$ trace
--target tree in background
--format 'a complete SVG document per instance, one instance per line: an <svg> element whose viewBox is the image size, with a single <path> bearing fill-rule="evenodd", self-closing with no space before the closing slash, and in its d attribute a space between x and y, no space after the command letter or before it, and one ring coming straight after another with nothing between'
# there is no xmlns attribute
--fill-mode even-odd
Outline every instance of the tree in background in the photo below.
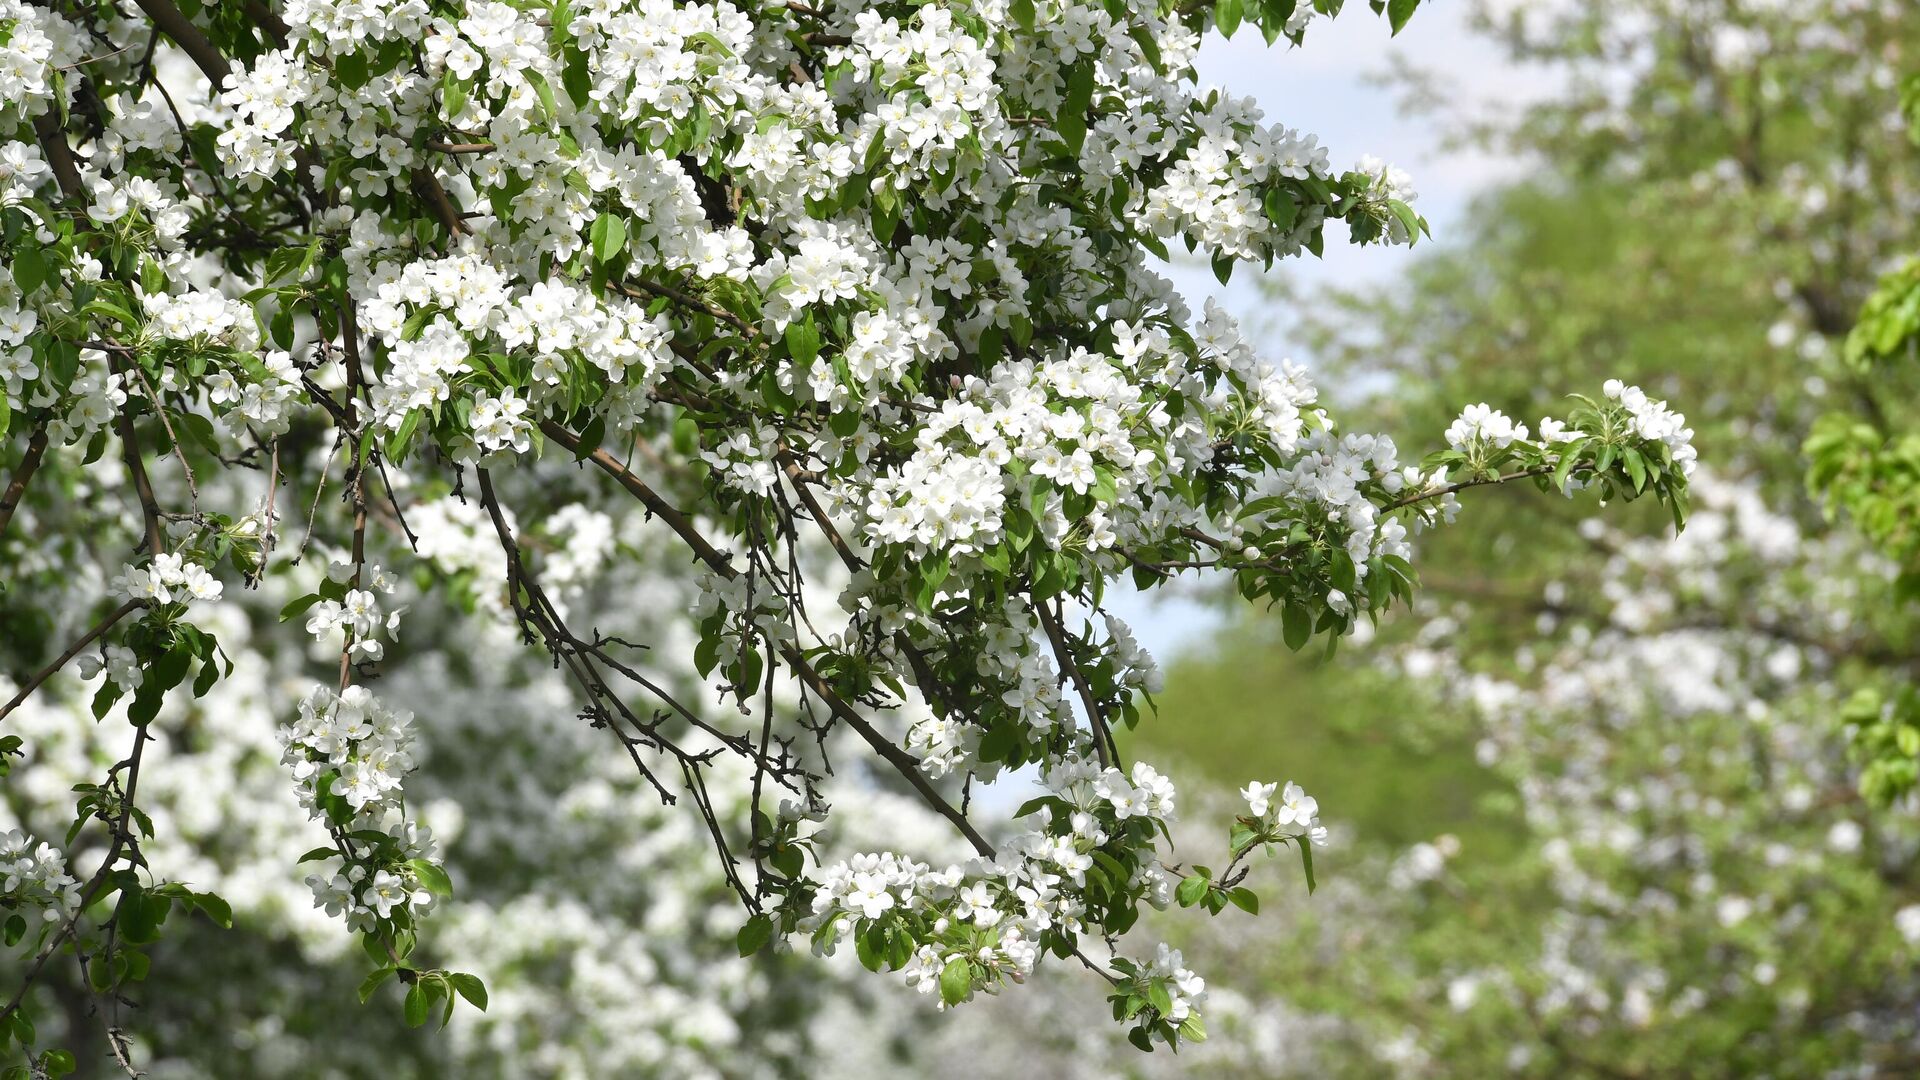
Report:
<svg viewBox="0 0 1920 1080"><path fill-rule="evenodd" d="M1653 515L1602 526L1582 505L1492 499L1420 546L1427 601L1415 617L1389 620L1368 647L1379 673L1313 666L1254 676L1281 627L1199 667L1228 701L1237 678L1276 749L1332 741L1355 760L1353 784L1395 792L1436 787L1360 766L1374 741L1469 748L1483 776L1462 786L1475 802L1402 803L1387 821L1428 830L1419 844L1332 875L1355 891L1305 909L1259 948L1237 937L1215 945L1287 1007L1301 1071L1374 1076L1386 1061L1413 1075L1909 1074L1915 1067L1920 830L1910 803L1876 804L1899 787L1873 778L1915 749L1894 712L1860 707L1857 690L1899 695L1915 678L1916 610L1898 588L1911 519L1897 509L1916 399L1905 330L1867 329L1905 318L1909 278L1896 272L1872 301L1876 277L1915 247L1920 161L1905 136L1898 83L1920 60L1909 6L1871 1L1795 4L1650 1L1602 5L1486 5L1482 23L1562 90L1479 133L1541 160L1537 174L1480 204L1472 237L1384 291L1298 304L1316 353L1375 424L1440 423L1469 383L1510 416L1542 408L1535 386L1605 367L1705 406L1690 417L1714 467L1694 488L1695 516L1676 545ZM1802 443L1830 412L1868 431L1856 449L1826 457L1814 438L1816 498L1807 494ZM1385 717L1348 703L1384 677L1442 705ZM1296 698L1325 711L1292 710L1287 679L1309 684ZM1454 776L1464 759L1443 754L1432 775ZM1330 806L1369 800L1321 785ZM1848 511L1848 524L1827 525L1826 500ZM1177 709L1183 670L1174 670L1166 703ZM1261 763L1244 754L1230 783Z"/></svg>
<svg viewBox="0 0 1920 1080"><path fill-rule="evenodd" d="M715 930L740 954L846 951L948 1008L1026 981L1046 959L1089 968L1137 1048L1202 1040L1205 981L1166 943L1130 957L1120 940L1152 906L1258 909L1245 860L1289 846L1312 884L1318 805L1294 784L1260 786L1205 867L1172 854L1173 784L1120 749L1156 668L1101 600L1122 573L1149 587L1190 566L1228 568L1244 596L1281 607L1290 644L1334 640L1411 595L1408 534L1451 516L1464 489L1513 482L1686 509L1691 429L1661 402L1616 381L1533 428L1478 407L1445 424L1446 450L1404 466L1391 439L1338 430L1301 369L1263 362L1222 310L1193 314L1147 261L1177 239L1220 273L1320 250L1333 221L1356 243L1411 243L1423 229L1401 172L1374 160L1336 171L1313 137L1266 123L1248 101L1197 88L1192 58L1209 29L1299 39L1338 3L880 5L290 1L284 4L0 2L0 340L5 349L3 540L12 799L26 830L5 834L4 942L21 954L18 989L0 1010L15 1075L74 1072L78 1052L129 1070L402 1072L443 1052L370 1034L338 1052L300 1049L334 1020L307 1007L313 979L397 999L411 1027L467 1003L493 1014L452 1051L466 1073L752 1072L799 1066L784 960L709 979ZM979 789L1018 767L1037 775L1042 794L1010 812ZM202 971L167 976L168 933L188 923ZM885 816L884 846L864 843L853 801ZM141 983L189 980L151 1013ZM204 943L207 926L238 923L244 938ZM1398 31L1416 4L1375 3ZM283 895L300 875L318 916Z"/></svg>
<svg viewBox="0 0 1920 1080"><path fill-rule="evenodd" d="M1881 556L1893 562L1896 573L1890 592L1896 606L1920 601L1920 406L1920 259L1911 259L1883 277L1842 347L1841 361L1852 376L1892 390L1863 397L1859 408L1838 410L1823 416L1806 442L1811 490L1833 511L1844 512ZM1920 688L1907 673L1861 687L1847 707L1856 756L1862 760L1861 791L1871 799L1884 802L1910 793L1920 778ZM1906 81L1902 106L1913 125L1910 138L1920 146L1920 75Z"/></svg>

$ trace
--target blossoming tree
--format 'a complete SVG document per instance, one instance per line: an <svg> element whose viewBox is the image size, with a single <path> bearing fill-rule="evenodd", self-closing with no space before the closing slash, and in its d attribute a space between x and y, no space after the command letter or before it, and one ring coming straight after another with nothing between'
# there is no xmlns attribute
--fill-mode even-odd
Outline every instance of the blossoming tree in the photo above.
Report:
<svg viewBox="0 0 1920 1080"><path fill-rule="evenodd" d="M895 971L949 1007L1024 980L1048 954L1093 969L1136 1046L1200 1039L1203 984L1173 949L1132 960L1119 942L1146 904L1257 909L1242 864L1253 852L1292 845L1311 885L1317 805L1296 787L1259 787L1211 870L1163 847L1176 793L1150 764L1123 761L1113 731L1139 724L1154 665L1101 601L1118 578L1148 590L1192 568L1225 571L1246 598L1281 610L1290 647L1334 641L1413 592L1409 534L1453 516L1458 491L1502 482L1659 500L1684 521L1691 432L1664 404L1618 382L1531 429L1483 406L1468 409L1424 463L1406 466L1389 438L1339 431L1301 368L1262 361L1223 310L1192 314L1153 264L1177 241L1220 275L1321 249L1336 222L1354 243L1412 243L1424 228L1403 175L1372 160L1341 172L1312 137L1264 123L1251 102L1195 86L1193 55L1208 29L1299 39L1339 3L758 5L577 2L28 3L0 0L0 323L10 591L66 599L90 576L105 585L83 604L14 614L20 678L0 722L69 669L100 680L92 711L127 734L76 801L64 849L20 833L6 838L6 941L29 956L0 1028L41 1071L70 1070L72 1052L43 1046L25 1006L50 965L76 963L103 1003L126 1000L174 908L229 922L231 905L162 865L140 781L168 703L214 693L252 643L219 633L221 598L263 583L290 595L280 615L326 654L325 675L277 704L285 779L326 840L303 854L316 904L358 934L370 963L363 998L398 984L410 1024L488 999L479 974L427 965L421 939L454 887L406 785L419 753L412 712L381 689L423 656L400 636L406 582L510 613L524 647L573 683L578 718L523 717L588 729L663 802L680 802L711 845L746 955L800 938ZM586 623L561 589L573 521L533 523L543 490L590 481L648 516L652 568L694 591L687 634L641 643L615 603ZM910 789L974 854L938 869L911 850L832 857L834 773L853 764ZM494 554L461 562L420 548L407 493L428 490L460 505ZM998 823L976 789L1018 769L1043 792ZM654 675L650 652L683 648L700 697ZM1397 31L1415 3L1377 3Z"/></svg>

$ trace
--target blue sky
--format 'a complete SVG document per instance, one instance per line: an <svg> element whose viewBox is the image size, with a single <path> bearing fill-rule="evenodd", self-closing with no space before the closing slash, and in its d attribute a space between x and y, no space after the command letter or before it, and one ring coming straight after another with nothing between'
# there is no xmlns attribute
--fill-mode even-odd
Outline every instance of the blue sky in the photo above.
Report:
<svg viewBox="0 0 1920 1080"><path fill-rule="evenodd" d="M1451 100L1477 112L1536 94L1540 72L1512 65L1493 44L1469 33L1462 0L1427 0L1399 38L1391 38L1386 20L1373 15L1360 0L1351 0L1348 11L1335 21L1315 20L1302 48L1269 47L1251 27L1229 41L1212 35L1201 50L1201 80L1258 100L1269 123L1281 123L1318 135L1336 169L1345 169L1368 153L1408 169L1420 194L1416 207L1430 222L1437 242L1445 243L1476 194L1517 173L1519 162L1475 150L1448 149L1432 118L1403 116L1396 92L1377 81L1398 54L1434 76L1436 86ZM1109 606L1133 627L1141 643L1166 662L1185 646L1203 641L1220 624L1222 611L1179 594L1151 600L1118 588L1109 595ZM1420 252L1402 248L1355 248L1335 239L1331 228L1324 261L1306 257L1285 267L1302 282L1360 288L1391 283ZM1204 265L1176 265L1169 272L1196 311L1207 296L1217 296L1250 330L1269 325L1254 275L1238 274L1223 288ZM1260 346L1269 356L1312 360L1276 333Z"/></svg>

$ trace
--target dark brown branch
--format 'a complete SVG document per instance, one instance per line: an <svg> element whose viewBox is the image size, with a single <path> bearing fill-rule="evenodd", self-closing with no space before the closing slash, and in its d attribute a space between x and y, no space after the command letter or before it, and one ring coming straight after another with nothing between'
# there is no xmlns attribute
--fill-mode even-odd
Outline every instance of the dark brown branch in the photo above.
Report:
<svg viewBox="0 0 1920 1080"><path fill-rule="evenodd" d="M631 297L644 293L666 298L701 313L732 324L748 337L757 336L758 328L748 323L738 315L708 303L700 298L675 287L636 278L620 283L619 289Z"/></svg>
<svg viewBox="0 0 1920 1080"><path fill-rule="evenodd" d="M1096 753L1102 767L1111 767L1116 763L1118 752L1110 727L1089 683L1072 656L1062 626L1047 603L1035 601L1034 607L1064 676L1068 676L1078 693L1092 729Z"/></svg>
<svg viewBox="0 0 1920 1080"><path fill-rule="evenodd" d="M194 473L185 453L184 448L172 424L158 392L137 363L130 368L141 383L172 444L174 454L182 467L193 509L198 512L198 492Z"/></svg>
<svg viewBox="0 0 1920 1080"><path fill-rule="evenodd" d="M586 645L568 630L525 563L508 526L487 469L476 469L482 504L488 512L507 561L509 598L523 629L530 627L590 698L591 715L606 718L605 727L619 739L642 776L654 785L669 804L673 799L638 754L635 741L618 729L599 703L611 703L648 743L673 755L678 761L688 790L700 810L719 855L727 881L750 911L759 911L759 904L735 871L735 858L710 800L700 769L704 760L669 743L658 731L658 724L646 725L628 709L593 667ZM752 757L751 744L716 732L669 695L638 674L608 661L699 727L718 735L739 753ZM755 785L766 769L763 755Z"/></svg>
<svg viewBox="0 0 1920 1080"><path fill-rule="evenodd" d="M35 427L30 435L26 450L4 493L0 493L0 535L4 533L24 495L26 487L41 464L48 440L46 429L44 424Z"/></svg>
<svg viewBox="0 0 1920 1080"><path fill-rule="evenodd" d="M142 452L130 413L122 409L115 417L116 429L122 443L123 457L141 509L145 524L145 538L149 556L157 556L166 550L165 534L162 524L162 513L144 465Z"/></svg>
<svg viewBox="0 0 1920 1080"><path fill-rule="evenodd" d="M34 124L42 149L62 194L71 202L85 201L85 187L64 131L56 115L50 111L36 118Z"/></svg>
<svg viewBox="0 0 1920 1080"><path fill-rule="evenodd" d="M28 699L37 689L98 638L127 615L144 606L143 601L129 600L111 612L75 641L60 655L30 678L7 704L0 707L0 720L3 720Z"/></svg>
<svg viewBox="0 0 1920 1080"><path fill-rule="evenodd" d="M832 714L859 734L875 752L900 772L930 806L947 818L981 854L992 856L993 846L924 778L918 761L871 726L811 665L798 647L783 644L779 652L803 683L827 705ZM673 507L604 450L595 450L589 458L679 535L683 541L712 571L730 579L739 575L730 562L708 543L683 513ZM552 420L542 421L542 431L562 446L576 453L580 445L578 436Z"/></svg>
<svg viewBox="0 0 1920 1080"><path fill-rule="evenodd" d="M468 231L459 211L436 176L428 168L418 167L412 171L412 179L416 188L428 204L442 225L456 239Z"/></svg>
<svg viewBox="0 0 1920 1080"><path fill-rule="evenodd" d="M338 311L345 359L347 383L347 399L343 408L346 436L352 440L350 471L347 478L349 496L353 507L352 572L349 588L357 589L362 581L365 553L367 510L365 487L366 454L360 432L358 399L364 383L353 308L350 301ZM351 656L354 643L349 633L343 646L339 674L339 689L344 692L350 683L352 672Z"/></svg>
<svg viewBox="0 0 1920 1080"><path fill-rule="evenodd" d="M220 88L231 68L228 60L197 26L190 21L170 0L135 0L136 4L149 18L158 29L174 41L194 62L208 78L216 89Z"/></svg>

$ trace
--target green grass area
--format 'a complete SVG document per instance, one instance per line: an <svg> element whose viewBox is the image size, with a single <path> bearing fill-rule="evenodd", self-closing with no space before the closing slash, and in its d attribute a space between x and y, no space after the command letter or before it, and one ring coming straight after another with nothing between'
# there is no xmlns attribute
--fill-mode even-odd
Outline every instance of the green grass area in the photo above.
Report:
<svg viewBox="0 0 1920 1080"><path fill-rule="evenodd" d="M1176 780L1200 780L1235 789L1254 779L1297 781L1319 800L1327 823L1349 831L1356 846L1395 849L1448 832L1461 838L1465 857L1500 858L1513 854L1520 834L1510 814L1515 794L1477 765L1463 724L1421 688L1376 667L1361 648L1346 648L1331 662L1292 653L1280 642L1277 621L1249 618L1170 664L1165 691L1156 697L1160 713L1124 737L1123 750L1173 767Z"/></svg>

